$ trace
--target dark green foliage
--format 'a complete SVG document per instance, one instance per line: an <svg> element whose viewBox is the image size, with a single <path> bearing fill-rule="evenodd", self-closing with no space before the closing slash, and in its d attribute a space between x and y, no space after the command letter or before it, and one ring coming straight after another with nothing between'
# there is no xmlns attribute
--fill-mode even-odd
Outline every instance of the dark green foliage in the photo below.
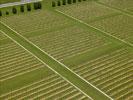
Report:
<svg viewBox="0 0 133 100"><path fill-rule="evenodd" d="M17 10L14 6L12 9L12 13L15 14L17 13Z"/></svg>
<svg viewBox="0 0 133 100"><path fill-rule="evenodd" d="M36 3L34 3L34 9L37 10L38 8L38 4Z"/></svg>
<svg viewBox="0 0 133 100"><path fill-rule="evenodd" d="M0 16L2 16L2 11L0 11Z"/></svg>
<svg viewBox="0 0 133 100"><path fill-rule="evenodd" d="M56 5L56 4L53 0L52 2L52 7L55 7Z"/></svg>
<svg viewBox="0 0 133 100"><path fill-rule="evenodd" d="M66 0L62 0L62 4L65 5L66 5Z"/></svg>
<svg viewBox="0 0 133 100"><path fill-rule="evenodd" d="M52 1L52 7L64 5L69 4L80 2L84 1L88 1L86 0L56 0L58 1L54 0L56 1Z"/></svg>
<svg viewBox="0 0 133 100"><path fill-rule="evenodd" d="M20 11L23 12L24 12L24 5L21 5L20 7Z"/></svg>
<svg viewBox="0 0 133 100"><path fill-rule="evenodd" d="M38 9L42 9L42 5L41 2L38 2Z"/></svg>
<svg viewBox="0 0 133 100"><path fill-rule="evenodd" d="M10 12L6 11L6 15L9 15L9 13Z"/></svg>
<svg viewBox="0 0 133 100"><path fill-rule="evenodd" d="M34 4L34 8L36 11L37 7L36 3L34 3Z"/></svg>
<svg viewBox="0 0 133 100"><path fill-rule="evenodd" d="M27 11L31 11L31 5L29 4L27 4Z"/></svg>
<svg viewBox="0 0 133 100"><path fill-rule="evenodd" d="M57 3L58 6L61 6L61 4L60 0L58 0Z"/></svg>
<svg viewBox="0 0 133 100"><path fill-rule="evenodd" d="M73 3L76 3L76 0L73 0Z"/></svg>
<svg viewBox="0 0 133 100"><path fill-rule="evenodd" d="M40 9L42 9L42 5L41 2L38 2L34 3L34 8L35 10Z"/></svg>
<svg viewBox="0 0 133 100"><path fill-rule="evenodd" d="M67 0L67 3L70 4L73 2L71 0Z"/></svg>

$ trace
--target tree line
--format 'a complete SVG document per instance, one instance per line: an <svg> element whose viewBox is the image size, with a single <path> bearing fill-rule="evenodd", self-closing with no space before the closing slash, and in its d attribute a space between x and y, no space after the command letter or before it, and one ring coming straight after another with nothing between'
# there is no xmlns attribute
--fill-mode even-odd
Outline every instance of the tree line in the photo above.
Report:
<svg viewBox="0 0 133 100"><path fill-rule="evenodd" d="M52 1L52 7L54 7L64 5L75 3L84 1L88 1L86 0L59 0L55 1L56 0Z"/></svg>
<svg viewBox="0 0 133 100"><path fill-rule="evenodd" d="M26 11L31 11L32 9L32 5L29 3L25 5L20 5L20 6L19 10L18 7L12 7L11 9L11 13L16 14L19 12L17 11L24 13ZM34 3L33 4L33 9L35 10L42 9L42 5L41 2L36 2ZM5 11L5 15L9 15L9 11ZM3 14L2 10L0 10L0 15L1 17L4 13Z"/></svg>

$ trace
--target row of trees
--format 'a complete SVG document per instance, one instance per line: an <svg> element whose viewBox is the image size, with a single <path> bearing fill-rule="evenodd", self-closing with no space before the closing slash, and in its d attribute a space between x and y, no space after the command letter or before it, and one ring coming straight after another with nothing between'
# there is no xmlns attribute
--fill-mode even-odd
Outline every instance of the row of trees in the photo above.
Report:
<svg viewBox="0 0 133 100"><path fill-rule="evenodd" d="M31 11L32 9L32 8L31 4L27 4L26 6L24 5L20 5L20 10L19 11L23 13L23 12L27 11ZM41 2L35 2L33 5L33 9L35 10L42 9L42 5ZM13 7L12 9L12 13L15 14L17 14L18 10L16 7ZM0 16L4 15L3 14L1 10L0 11ZM4 13L7 15L9 15L9 12L7 11Z"/></svg>
<svg viewBox="0 0 133 100"><path fill-rule="evenodd" d="M52 1L52 7L54 7L63 5L75 3L83 1L87 1L85 0L58 0L56 1Z"/></svg>

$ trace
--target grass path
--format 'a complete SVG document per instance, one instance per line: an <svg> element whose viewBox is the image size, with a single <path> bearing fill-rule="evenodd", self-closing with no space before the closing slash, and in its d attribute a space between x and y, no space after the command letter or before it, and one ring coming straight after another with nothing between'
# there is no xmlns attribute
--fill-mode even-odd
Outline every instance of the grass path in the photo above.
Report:
<svg viewBox="0 0 133 100"><path fill-rule="evenodd" d="M109 100L113 98L111 98L107 95L91 84L75 73L66 66L58 61L48 54L32 43L15 31L8 26L2 22L0 22L1 32L7 36L11 39L16 43L22 47L38 59L38 60L47 65L47 67L54 71L54 72L58 74L67 81L83 93L89 98L91 97L92 98L95 100L98 100L100 98L103 100Z"/></svg>

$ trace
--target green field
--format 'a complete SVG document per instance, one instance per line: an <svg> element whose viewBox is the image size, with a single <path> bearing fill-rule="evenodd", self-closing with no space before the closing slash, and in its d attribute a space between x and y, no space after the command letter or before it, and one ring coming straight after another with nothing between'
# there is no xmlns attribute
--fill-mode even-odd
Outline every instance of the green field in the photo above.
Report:
<svg viewBox="0 0 133 100"><path fill-rule="evenodd" d="M60 6L55 7L51 7L51 1L44 0L42 3L42 9L36 11L32 9L31 12L27 12L22 13L20 12L15 15L4 16L0 17L0 86L0 100L69 100L132 100L133 98L132 90L133 86L133 19L133 15L132 11L133 1L131 0L88 0L80 2L77 0L77 3L68 4ZM11 8L4 8L5 11ZM19 6L16 8L19 9Z"/></svg>

